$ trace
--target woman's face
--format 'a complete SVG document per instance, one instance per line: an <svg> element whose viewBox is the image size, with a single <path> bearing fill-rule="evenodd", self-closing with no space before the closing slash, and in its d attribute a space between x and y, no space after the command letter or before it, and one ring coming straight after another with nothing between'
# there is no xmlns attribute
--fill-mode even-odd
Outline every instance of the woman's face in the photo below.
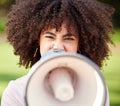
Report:
<svg viewBox="0 0 120 106"><path fill-rule="evenodd" d="M63 24L60 31L56 31L56 29L49 29L41 34L40 37L39 43L40 45L40 50L41 56L46 52L49 50L53 49L54 47L58 49L60 49L66 52L75 53L77 53L78 45L78 41L79 41L77 36L72 33L68 33L68 32L64 24Z"/></svg>

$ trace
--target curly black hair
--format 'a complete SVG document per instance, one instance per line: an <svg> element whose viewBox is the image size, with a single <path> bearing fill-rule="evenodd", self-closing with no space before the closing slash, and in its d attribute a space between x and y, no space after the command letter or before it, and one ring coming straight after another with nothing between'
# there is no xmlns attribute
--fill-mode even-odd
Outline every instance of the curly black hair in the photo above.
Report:
<svg viewBox="0 0 120 106"><path fill-rule="evenodd" d="M86 56L92 60L99 66L101 67L103 64L103 60L107 59L110 51L109 48L108 43L112 43L111 39L112 38L108 35L113 32L113 26L111 20L111 16L114 12L114 8L106 4L101 3L96 0L17 0L15 4L13 5L11 10L8 15L7 29L8 31L8 41L13 45L14 49L14 54L20 56L19 64L25 66L26 68L30 67L39 60L41 56L39 51L36 56L36 57L33 56L36 49L40 46L39 43L39 37L42 31L46 31L49 28L56 28L56 30L59 30L64 21L66 23L68 31L72 31L73 27L76 33L79 37L79 49L80 53Z"/></svg>

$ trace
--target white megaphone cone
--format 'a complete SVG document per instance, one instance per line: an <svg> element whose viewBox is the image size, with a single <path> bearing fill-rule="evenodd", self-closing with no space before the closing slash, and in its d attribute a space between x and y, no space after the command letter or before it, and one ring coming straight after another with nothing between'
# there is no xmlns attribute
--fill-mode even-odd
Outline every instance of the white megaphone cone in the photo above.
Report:
<svg viewBox="0 0 120 106"><path fill-rule="evenodd" d="M84 56L64 52L60 50L49 50L41 59L41 60L36 63L31 69L29 75L28 82L27 82L25 95L26 105L31 106L81 106L105 106L106 102L106 96L107 92L105 83L101 72L100 71L99 67L90 60Z"/></svg>

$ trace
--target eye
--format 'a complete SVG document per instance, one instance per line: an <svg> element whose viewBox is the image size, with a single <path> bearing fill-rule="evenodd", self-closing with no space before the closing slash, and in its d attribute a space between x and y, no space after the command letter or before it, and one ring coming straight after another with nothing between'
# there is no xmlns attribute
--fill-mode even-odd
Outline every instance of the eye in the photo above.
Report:
<svg viewBox="0 0 120 106"><path fill-rule="evenodd" d="M54 36L49 35L45 35L45 38L53 40L51 39L55 39Z"/></svg>
<svg viewBox="0 0 120 106"><path fill-rule="evenodd" d="M65 37L64 40L70 40L70 41L75 39L73 38L75 37Z"/></svg>

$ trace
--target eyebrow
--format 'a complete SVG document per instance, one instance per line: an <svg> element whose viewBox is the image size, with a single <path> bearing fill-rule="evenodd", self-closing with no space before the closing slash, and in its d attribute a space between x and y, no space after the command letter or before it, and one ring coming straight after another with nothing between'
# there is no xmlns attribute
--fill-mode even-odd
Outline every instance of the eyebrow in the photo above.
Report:
<svg viewBox="0 0 120 106"><path fill-rule="evenodd" d="M70 36L76 36L70 33L66 33L68 34L63 35L63 37ZM46 32L46 34L49 34L55 36L57 35L51 32Z"/></svg>

